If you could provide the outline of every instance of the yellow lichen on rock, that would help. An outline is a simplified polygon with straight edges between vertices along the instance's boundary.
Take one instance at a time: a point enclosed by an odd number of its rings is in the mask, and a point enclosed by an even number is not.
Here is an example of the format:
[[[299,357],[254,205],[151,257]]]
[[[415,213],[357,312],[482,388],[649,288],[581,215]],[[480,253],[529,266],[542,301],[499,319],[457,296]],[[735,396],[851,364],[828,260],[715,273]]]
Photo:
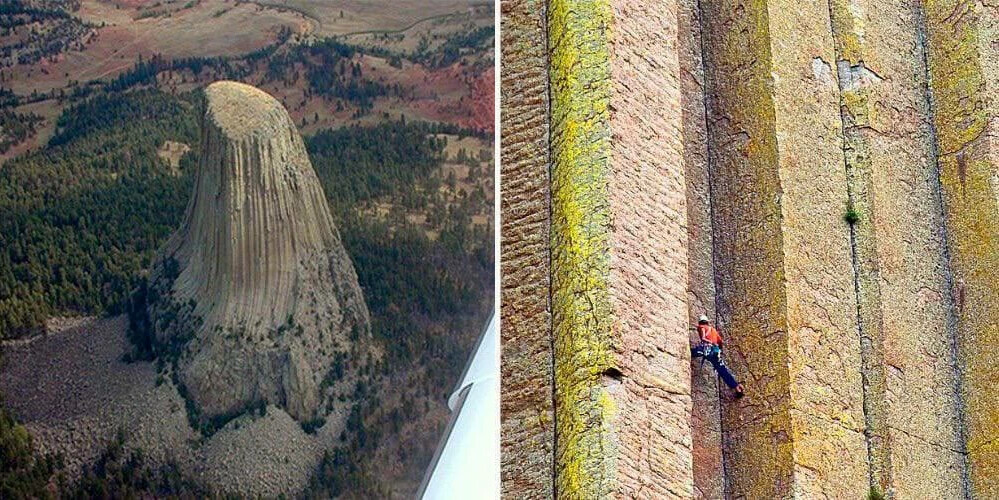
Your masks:
[[[793,478],[793,448],[789,408],[786,300],[780,231],[779,184],[776,171],[777,157],[774,106],[770,91],[770,42],[765,0],[736,5],[733,1],[701,1],[706,88],[705,93],[713,97],[708,102],[708,147],[711,170],[715,278],[717,285],[718,322],[727,342],[727,363],[743,377],[752,391],[751,405],[723,397],[722,423],[727,496],[751,498],[784,498],[791,493]]]
[[[607,197],[607,174],[610,143],[609,117],[610,79],[608,43],[611,14],[609,3],[604,0],[573,2],[554,0],[548,6],[550,53],[552,188],[552,307],[555,356],[556,416],[556,491],[561,498],[602,498],[612,491],[614,455],[608,429],[610,399],[601,385],[601,374],[613,365],[610,344],[612,317],[608,286],[610,222]]]
[[[835,0],[819,4],[780,0],[699,0],[695,22],[690,3],[549,0],[547,16],[551,172],[550,260],[554,407],[554,493],[564,498],[717,496],[740,498],[864,498],[872,488],[890,497],[962,498],[967,474],[960,423],[966,409],[973,494],[995,497],[997,396],[987,383],[999,377],[988,360],[995,350],[966,347],[996,345],[998,179],[992,115],[996,65],[993,45],[995,12],[972,2],[927,0],[928,30],[922,29],[919,5],[880,0]],[[685,331],[688,316],[715,309],[725,340],[726,362],[747,386],[749,396],[735,401],[726,389],[714,411],[692,409],[690,380],[705,386],[694,400],[715,394],[708,379],[690,376]],[[928,47],[934,107],[928,97],[922,47]],[[724,480],[696,482],[688,474],[718,470]],[[940,208],[934,145],[938,145],[945,210]],[[967,372],[959,404],[956,359]],[[703,52],[704,72],[684,65],[699,64],[692,42]],[[959,334],[963,347],[958,358],[952,339]],[[955,289],[951,300],[949,267],[954,267]],[[686,203],[674,198],[686,188]]]
[[[983,7],[980,3],[963,0],[925,0],[924,5],[927,19],[929,72],[934,104],[934,122],[938,136],[938,157],[954,276],[954,294],[958,318],[959,362],[964,374],[962,392],[967,420],[966,441],[972,495],[976,498],[999,498],[999,455],[996,451],[996,438],[999,434],[999,387],[993,383],[999,376],[995,357],[999,348],[999,223],[999,191],[995,185],[999,170],[994,120],[996,109],[996,51],[988,48],[988,33],[994,33],[997,16],[994,7]]]
[[[912,47],[921,48],[918,6],[884,0],[831,0],[830,7],[843,126],[844,154],[851,208],[856,216],[850,224],[857,294],[862,373],[864,377],[864,412],[872,488],[896,498],[920,497],[957,498],[963,494],[964,456],[960,453],[959,406],[955,393],[959,373],[954,369],[952,303],[947,292],[946,243],[941,230],[943,218],[938,201],[932,134],[925,124],[929,119],[924,66],[920,52],[913,53]]]
[[[730,2],[703,0],[705,65],[708,83],[716,278],[721,327],[726,336],[728,363],[748,380],[752,396],[738,401],[726,401],[722,416],[725,446],[727,496],[751,498],[829,497],[834,498],[862,497],[868,489],[868,470],[863,429],[859,342],[856,336],[856,310],[848,233],[841,216],[847,198],[833,42],[829,28],[829,6],[777,1]]]

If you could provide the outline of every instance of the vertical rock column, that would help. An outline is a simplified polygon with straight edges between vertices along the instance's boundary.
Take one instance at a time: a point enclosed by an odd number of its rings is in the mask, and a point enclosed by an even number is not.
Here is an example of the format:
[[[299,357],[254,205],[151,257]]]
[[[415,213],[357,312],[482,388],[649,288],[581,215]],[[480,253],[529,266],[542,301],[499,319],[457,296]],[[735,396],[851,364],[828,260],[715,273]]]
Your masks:
[[[972,498],[999,498],[999,385],[999,365],[995,362],[999,349],[999,125],[995,118],[999,109],[999,53],[996,43],[999,35],[999,8],[994,4],[963,0],[923,0],[926,22],[929,79],[933,101],[933,121],[937,134],[937,152],[954,282],[953,294],[958,318],[958,356],[962,374],[962,394],[967,418],[966,439]]]
[[[552,188],[552,308],[555,345],[556,445],[556,495],[567,498],[635,497],[686,498],[693,496],[690,422],[689,349],[687,327],[687,235],[681,128],[681,95],[679,77],[677,5],[671,1],[630,2],[601,0],[578,1],[552,0],[547,8],[550,51]]]
[[[685,173],[688,228],[688,325],[694,325],[701,313],[715,318],[715,294],[711,223],[710,190],[705,113],[704,76],[701,51],[701,24],[698,0],[684,0],[680,2],[678,43],[681,69],[680,74],[682,94],[683,160]],[[700,359],[692,359],[691,366],[692,415],[691,422],[694,492],[694,499],[718,499],[723,497],[724,491],[718,376],[710,364]],[[690,337],[692,342],[697,341],[697,334],[691,330]]]
[[[738,401],[726,396],[723,409],[727,495],[738,498],[863,498],[869,489],[856,306],[849,234],[842,217],[847,199],[837,83],[832,65],[834,55],[827,3],[780,1],[702,0],[709,129],[717,306],[729,364],[746,383],[748,396]]]
[[[502,15],[502,144],[501,197],[503,219],[501,247],[502,259],[502,456],[502,492],[505,498],[553,498],[553,466],[554,428],[551,321],[549,305],[549,220],[548,103],[546,37],[544,26],[544,2],[540,0],[505,0],[501,3]]]
[[[844,131],[844,156],[853,206],[859,218],[852,227],[856,272],[863,371],[865,378],[865,411],[873,487],[896,498],[960,498],[963,493],[964,457],[961,451],[959,406],[953,340],[953,319],[945,241],[928,107],[918,11],[913,5],[881,0],[830,0]]]
[[[286,109],[272,95],[240,82],[214,82],[205,89],[205,111],[202,121],[201,155],[193,189],[182,225],[161,248],[151,274],[148,310],[164,360],[172,361],[188,403],[196,407],[204,419],[239,415],[258,403],[281,405],[290,415],[302,422],[326,415],[335,405],[322,382],[341,356],[349,356],[346,372],[335,384],[352,385],[382,355],[371,339],[369,313],[352,263],[342,243],[318,177],[309,160],[304,143]]]

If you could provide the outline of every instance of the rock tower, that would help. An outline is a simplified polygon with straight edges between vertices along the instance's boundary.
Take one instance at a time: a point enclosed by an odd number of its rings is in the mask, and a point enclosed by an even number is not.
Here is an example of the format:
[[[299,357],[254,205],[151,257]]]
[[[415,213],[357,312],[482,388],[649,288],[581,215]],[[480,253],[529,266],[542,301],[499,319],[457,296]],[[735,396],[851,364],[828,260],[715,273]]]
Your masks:
[[[999,496],[999,406],[994,358],[999,352],[999,170],[996,127],[999,10],[987,3],[959,0],[900,2],[869,0],[806,2],[786,0],[503,0],[502,259],[503,495],[520,498],[865,498],[873,490],[892,498],[994,498]],[[739,401],[718,387],[711,369],[690,363],[691,328],[700,312],[714,317],[726,339],[726,361],[749,389]]]
[[[149,309],[157,340],[172,360],[186,395],[206,418],[235,414],[260,403],[276,404],[301,421],[310,420],[324,413],[324,390],[347,381],[375,357],[370,337],[369,315],[352,263],[342,244],[320,184],[300,136],[286,110],[275,98],[249,85],[228,81],[213,83],[206,88],[206,108],[202,123],[202,149],[192,197],[181,227],[164,246],[150,278],[153,299]]]

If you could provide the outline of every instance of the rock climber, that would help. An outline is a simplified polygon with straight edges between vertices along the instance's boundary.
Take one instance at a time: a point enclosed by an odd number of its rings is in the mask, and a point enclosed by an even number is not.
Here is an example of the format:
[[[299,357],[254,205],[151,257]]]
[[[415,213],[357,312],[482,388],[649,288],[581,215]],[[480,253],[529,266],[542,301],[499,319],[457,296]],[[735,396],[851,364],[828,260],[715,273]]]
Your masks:
[[[698,322],[697,329],[701,343],[692,348],[692,357],[701,357],[705,360],[709,361],[722,379],[729,388],[734,389],[736,397],[741,398],[744,394],[744,386],[736,380],[734,376],[725,365],[722,356],[722,352],[721,348],[723,341],[721,336],[717,329],[711,325],[706,315],[700,315]]]

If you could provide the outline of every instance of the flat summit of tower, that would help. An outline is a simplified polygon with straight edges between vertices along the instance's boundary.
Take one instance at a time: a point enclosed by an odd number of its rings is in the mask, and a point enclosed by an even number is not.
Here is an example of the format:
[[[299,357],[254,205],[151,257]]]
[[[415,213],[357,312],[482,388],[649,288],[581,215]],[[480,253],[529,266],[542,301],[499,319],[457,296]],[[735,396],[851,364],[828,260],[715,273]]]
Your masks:
[[[272,134],[278,131],[287,112],[279,101],[269,94],[251,85],[232,81],[221,81],[210,84],[206,89],[207,107],[205,118],[213,123],[227,135],[236,138],[252,135],[263,135]]]

